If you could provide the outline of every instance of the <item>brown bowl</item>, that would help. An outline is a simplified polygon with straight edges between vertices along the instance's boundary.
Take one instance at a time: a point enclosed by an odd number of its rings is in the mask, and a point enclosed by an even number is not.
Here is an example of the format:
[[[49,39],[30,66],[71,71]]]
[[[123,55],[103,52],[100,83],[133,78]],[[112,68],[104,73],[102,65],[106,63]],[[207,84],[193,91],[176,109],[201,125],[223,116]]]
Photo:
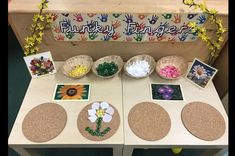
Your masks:
[[[172,55],[174,56],[169,56],[163,57],[157,61],[156,66],[156,71],[160,77],[165,78],[163,79],[168,79],[172,80],[179,79],[180,77],[186,73],[188,66],[188,65],[184,58],[180,56],[178,56]],[[179,74],[178,76],[173,78],[171,77],[167,77],[163,75],[160,74],[160,70],[164,68],[165,67],[167,66],[173,66],[177,69],[178,69],[180,73]]]

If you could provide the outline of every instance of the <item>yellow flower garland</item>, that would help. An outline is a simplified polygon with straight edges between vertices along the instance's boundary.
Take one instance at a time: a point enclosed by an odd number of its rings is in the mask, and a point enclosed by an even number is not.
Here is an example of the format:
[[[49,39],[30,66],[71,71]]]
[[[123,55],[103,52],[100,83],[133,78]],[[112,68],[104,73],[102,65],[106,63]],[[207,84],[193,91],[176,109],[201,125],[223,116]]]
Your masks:
[[[25,38],[26,44],[25,42],[24,49],[24,53],[27,57],[29,55],[36,54],[39,50],[38,45],[41,44],[43,35],[44,35],[43,30],[44,32],[45,27],[50,26],[51,21],[52,23],[52,18],[50,14],[43,14],[43,9],[49,8],[48,7],[48,1],[46,0],[42,0],[38,7],[39,7],[40,11],[39,13],[34,15],[33,20],[32,18],[33,23],[31,26],[32,36],[28,37]]]
[[[216,25],[217,30],[216,31],[216,40],[212,40],[206,33],[206,31],[205,27],[198,27],[195,22],[189,22],[188,26],[191,28],[192,32],[198,33],[197,34],[199,38],[201,38],[202,41],[206,42],[208,47],[210,51],[210,57],[208,61],[208,64],[212,65],[216,59],[219,55],[221,46],[220,47],[220,42],[223,42],[223,40],[222,36],[227,30],[223,27],[222,22],[223,21],[216,16],[216,15],[218,12],[214,9],[209,10],[207,7],[205,2],[198,4],[195,3],[194,0],[183,0],[183,3],[188,6],[191,7],[193,6],[195,10],[199,8],[203,11],[201,12],[208,14],[209,19],[212,23]]]

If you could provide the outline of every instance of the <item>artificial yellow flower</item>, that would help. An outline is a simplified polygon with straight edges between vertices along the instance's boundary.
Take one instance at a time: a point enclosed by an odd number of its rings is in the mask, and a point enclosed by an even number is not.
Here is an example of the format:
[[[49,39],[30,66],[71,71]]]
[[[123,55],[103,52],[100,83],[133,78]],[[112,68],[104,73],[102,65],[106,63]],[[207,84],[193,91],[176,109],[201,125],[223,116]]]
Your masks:
[[[214,49],[214,47],[213,46],[209,46],[209,50],[213,51]]]
[[[40,37],[41,37],[45,34],[41,31],[38,33]]]
[[[25,47],[23,48],[28,49],[29,47],[29,45],[27,44],[23,46]]]
[[[196,10],[201,6],[198,5],[194,5],[194,10]]]
[[[214,54],[216,53],[212,52],[209,54],[213,57],[216,55]]]
[[[222,20],[221,19],[217,19],[216,23],[217,23],[219,27],[223,27],[222,24]]]
[[[224,28],[219,28],[218,31],[219,33],[223,33],[226,32],[226,29]]]
[[[218,11],[214,9],[212,9],[208,11],[210,12],[208,13],[213,14],[217,14]]]
[[[200,35],[201,36],[197,35],[203,40],[201,41],[207,41],[208,39],[208,37],[204,34]]]
[[[38,49],[40,48],[36,47],[34,49],[36,52],[40,50]]]
[[[46,2],[43,7],[45,9],[49,8],[48,7],[48,4]]]
[[[37,23],[36,31],[37,30],[43,30],[44,28],[44,27],[41,23]]]
[[[37,37],[39,38],[36,38],[36,41],[40,44],[42,42],[42,38],[41,37]]]
[[[214,16],[210,15],[212,16],[209,16],[209,20],[212,21],[213,24],[215,22],[215,20]]]
[[[31,41],[30,40],[30,37],[26,37],[25,40],[27,42]]]
[[[34,40],[36,39],[37,35],[35,34],[33,34],[33,37],[32,35],[31,40],[35,41]]]
[[[188,5],[193,5],[194,4],[194,0],[184,0],[184,3]]]
[[[52,17],[51,14],[47,13],[49,14],[46,14],[46,19],[48,19]]]
[[[33,30],[34,30],[34,29],[36,26],[36,24],[32,24],[31,26]]]
[[[201,27],[203,28],[200,28],[200,30],[202,33],[206,33],[206,31],[205,27]]]
[[[221,45],[217,42],[212,43],[214,44],[214,46],[218,49],[220,49],[221,46],[219,46]]]
[[[31,41],[30,40],[28,44],[31,46],[35,45],[33,44],[35,43]]]
[[[207,10],[207,7],[205,1],[203,3],[199,4],[200,9],[204,12],[208,11]]]
[[[222,36],[218,37],[218,41],[221,42],[223,42],[224,41],[222,37],[220,37]]]
[[[52,18],[51,14],[46,14],[46,21],[47,23],[51,23],[52,22]]]
[[[31,49],[30,52],[32,54],[36,51],[33,49]]]
[[[32,20],[34,21],[32,22],[36,22],[38,19],[38,18],[34,16]]]
[[[44,19],[45,18],[41,15],[40,14],[39,18],[42,22]]]
[[[196,23],[194,22],[189,22],[188,25],[189,27],[194,28],[196,27]]]
[[[38,6],[39,9],[41,10],[43,6],[42,7],[42,3],[41,2]]]
[[[29,53],[29,51],[24,51],[25,56],[27,56]]]

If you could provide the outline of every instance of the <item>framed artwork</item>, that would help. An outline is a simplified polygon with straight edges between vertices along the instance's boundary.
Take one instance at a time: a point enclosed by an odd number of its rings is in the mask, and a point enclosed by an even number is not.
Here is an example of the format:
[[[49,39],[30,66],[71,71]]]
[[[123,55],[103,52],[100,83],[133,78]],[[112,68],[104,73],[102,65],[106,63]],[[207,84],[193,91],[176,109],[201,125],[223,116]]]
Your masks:
[[[197,86],[199,86],[201,88],[205,88],[213,78],[217,72],[218,70],[212,67],[196,58],[195,58],[193,62],[186,75],[186,79],[188,80]]]
[[[180,85],[178,84],[168,84],[152,83],[150,84],[151,98],[153,100],[173,100],[171,101],[178,100],[176,101],[180,100],[184,100],[183,95],[183,93]]]
[[[87,83],[84,83],[80,84],[56,84],[55,90],[54,92],[53,101],[89,101],[91,87],[90,87],[91,85]]]
[[[35,78],[47,75],[56,73],[56,70],[54,62],[52,58],[51,53],[50,51],[46,52],[45,52],[34,55],[32,55],[24,57],[25,62],[32,78]]]

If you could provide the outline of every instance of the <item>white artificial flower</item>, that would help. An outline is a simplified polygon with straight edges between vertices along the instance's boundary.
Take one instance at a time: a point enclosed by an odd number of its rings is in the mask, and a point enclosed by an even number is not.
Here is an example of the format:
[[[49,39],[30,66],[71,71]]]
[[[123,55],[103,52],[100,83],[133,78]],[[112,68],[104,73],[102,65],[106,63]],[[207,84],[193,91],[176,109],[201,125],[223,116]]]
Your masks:
[[[88,115],[89,115],[88,119],[92,122],[95,122],[98,117],[102,117],[102,120],[105,122],[110,122],[112,120],[112,116],[114,112],[114,109],[106,102],[95,102],[92,104],[92,108],[88,110]]]

